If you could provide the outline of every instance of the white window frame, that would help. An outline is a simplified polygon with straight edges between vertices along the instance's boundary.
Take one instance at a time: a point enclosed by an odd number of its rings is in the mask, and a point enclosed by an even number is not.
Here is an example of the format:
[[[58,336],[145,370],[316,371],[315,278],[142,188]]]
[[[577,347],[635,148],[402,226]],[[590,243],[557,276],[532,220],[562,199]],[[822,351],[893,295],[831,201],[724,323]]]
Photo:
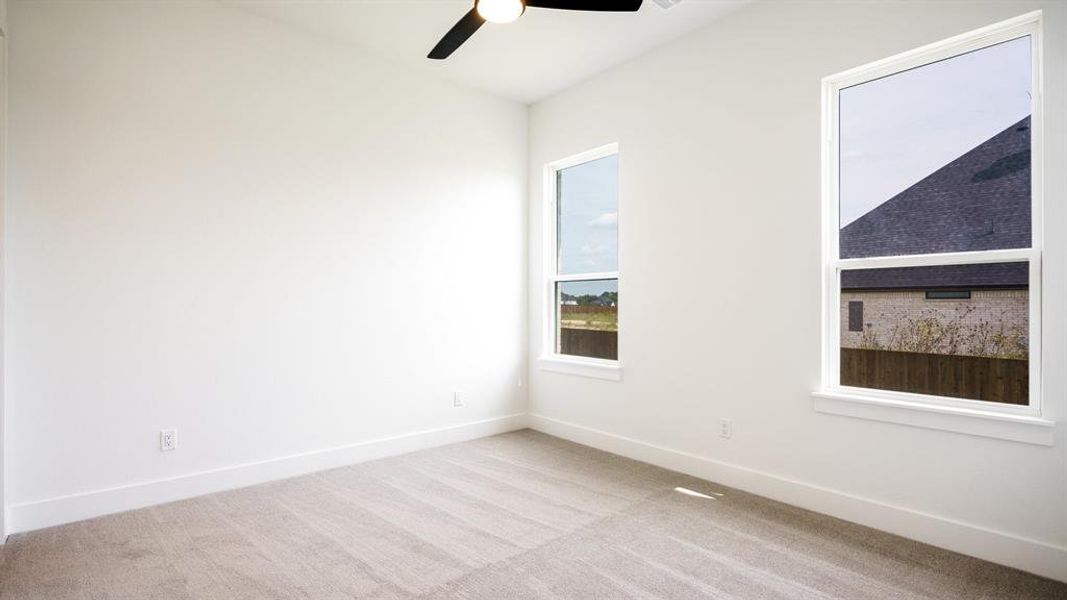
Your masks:
[[[815,409],[820,412],[1046,445],[1053,445],[1053,421],[1042,417],[1041,270],[1043,221],[1043,136],[1041,11],[1031,13],[844,72],[823,78],[823,168],[822,179],[823,215],[823,244],[822,386],[814,395]],[[1032,248],[901,256],[841,259],[839,252],[839,92],[843,89],[1028,35],[1032,45],[1033,106],[1031,118],[1032,174]],[[1028,406],[854,387],[840,385],[840,276],[841,270],[991,263],[1029,262],[1030,381]]]
[[[558,202],[557,175],[559,171],[596,160],[619,154],[619,143],[611,143],[547,164],[544,169],[543,236],[543,274],[542,351],[539,360],[540,369],[544,370],[614,381],[621,380],[622,343],[619,344],[619,354],[616,360],[563,355],[557,352],[557,329],[556,285],[564,282],[610,279],[617,279],[621,298],[622,283],[621,273],[621,256],[617,271],[560,275],[558,267]],[[620,301],[617,311],[621,337],[622,310]],[[620,185],[620,203],[622,194]]]

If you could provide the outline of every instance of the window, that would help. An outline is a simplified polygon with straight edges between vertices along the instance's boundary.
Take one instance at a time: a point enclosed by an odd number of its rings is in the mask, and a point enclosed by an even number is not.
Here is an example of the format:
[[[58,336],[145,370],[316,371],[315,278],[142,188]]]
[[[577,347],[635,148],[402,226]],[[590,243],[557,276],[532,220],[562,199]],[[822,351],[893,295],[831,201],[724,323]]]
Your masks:
[[[824,79],[826,144],[824,156],[825,258],[824,397],[852,399],[889,406],[958,409],[960,413],[1039,415],[1040,291],[1041,258],[1039,12]]]
[[[547,307],[545,341],[546,359],[609,369],[609,373],[617,373],[619,320],[618,201],[618,148],[612,144],[548,166],[546,170],[546,274]]]
[[[862,332],[864,328],[863,321],[863,301],[848,301],[848,332]]]

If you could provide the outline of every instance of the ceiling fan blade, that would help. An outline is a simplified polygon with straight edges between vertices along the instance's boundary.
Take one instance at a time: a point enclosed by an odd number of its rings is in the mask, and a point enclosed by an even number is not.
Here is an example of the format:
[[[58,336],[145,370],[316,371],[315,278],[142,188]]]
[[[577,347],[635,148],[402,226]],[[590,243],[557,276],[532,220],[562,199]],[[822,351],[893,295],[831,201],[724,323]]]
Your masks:
[[[447,58],[480,28],[485,22],[476,9],[472,9],[451,28],[431,51],[427,57],[431,59],[440,60]]]
[[[641,6],[643,0],[527,0],[525,3],[527,7],[568,10],[610,12],[636,12]]]

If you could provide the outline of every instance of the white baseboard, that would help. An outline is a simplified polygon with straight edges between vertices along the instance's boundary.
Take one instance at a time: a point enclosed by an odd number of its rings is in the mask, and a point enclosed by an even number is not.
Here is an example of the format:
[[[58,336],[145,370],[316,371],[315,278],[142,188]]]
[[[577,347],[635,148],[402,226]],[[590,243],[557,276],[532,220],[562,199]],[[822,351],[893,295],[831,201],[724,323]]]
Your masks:
[[[24,532],[105,515],[296,476],[366,461],[522,429],[527,426],[527,414],[519,414],[417,432],[273,459],[87,492],[9,506],[7,516],[8,534]]]
[[[280,479],[530,427],[541,432],[637,460],[701,478],[929,544],[1062,581],[1067,581],[1067,548],[889,504],[695,455],[538,415],[519,414],[374,440],[291,456],[9,506],[7,512],[8,535]]]
[[[860,524],[953,551],[1061,581],[1067,581],[1067,548],[881,502],[680,451],[667,448],[531,413],[528,426],[538,431],[612,453],[711,481],[810,510]]]

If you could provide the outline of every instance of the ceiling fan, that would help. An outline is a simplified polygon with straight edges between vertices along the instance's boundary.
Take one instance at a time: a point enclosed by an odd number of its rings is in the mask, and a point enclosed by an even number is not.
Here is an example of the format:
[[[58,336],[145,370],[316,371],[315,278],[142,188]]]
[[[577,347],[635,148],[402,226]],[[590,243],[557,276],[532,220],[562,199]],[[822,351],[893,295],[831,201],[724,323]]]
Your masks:
[[[486,22],[507,23],[518,19],[528,7],[566,10],[608,12],[636,12],[641,6],[643,0],[475,0],[475,6],[450,29],[430,52],[428,58],[438,60],[447,58]]]

